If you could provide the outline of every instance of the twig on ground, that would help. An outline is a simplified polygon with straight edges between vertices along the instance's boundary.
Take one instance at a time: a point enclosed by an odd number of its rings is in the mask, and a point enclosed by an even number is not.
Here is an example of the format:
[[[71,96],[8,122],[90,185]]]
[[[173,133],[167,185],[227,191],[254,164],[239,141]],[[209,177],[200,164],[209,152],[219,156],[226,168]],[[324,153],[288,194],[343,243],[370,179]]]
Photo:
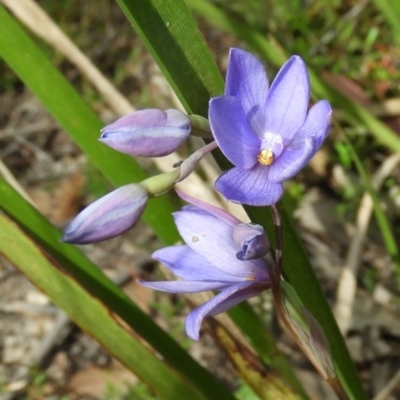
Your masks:
[[[36,208],[36,206],[31,199],[24,189],[15,178],[11,172],[3,162],[0,158],[0,176],[3,177],[6,182],[11,186],[27,201],[33,206]]]
[[[361,253],[367,232],[374,206],[370,195],[365,193],[360,203],[356,219],[356,231],[350,244],[343,269],[339,281],[337,289],[336,302],[334,308],[334,313],[341,331],[345,335],[350,327],[352,316],[355,296],[357,285],[356,275]],[[391,172],[400,161],[400,154],[395,154],[386,159],[374,176],[372,184],[375,190],[379,190],[384,180]]]
[[[385,400],[395,388],[400,381],[400,371],[397,371],[397,372],[382,389],[372,400]]]

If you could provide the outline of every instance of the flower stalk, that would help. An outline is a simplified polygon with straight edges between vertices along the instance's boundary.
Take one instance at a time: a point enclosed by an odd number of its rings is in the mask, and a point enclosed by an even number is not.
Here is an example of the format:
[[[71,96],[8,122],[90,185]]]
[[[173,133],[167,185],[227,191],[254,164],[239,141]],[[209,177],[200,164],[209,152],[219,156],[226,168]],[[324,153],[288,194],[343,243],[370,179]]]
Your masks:
[[[339,400],[347,400],[349,399],[336,374],[333,364],[328,342],[324,333],[318,322],[315,319],[304,307],[294,290],[288,283],[281,281],[281,277],[283,257],[283,234],[279,204],[275,203],[271,207],[274,224],[276,240],[275,258],[275,262],[266,262],[268,270],[273,298],[277,314],[304,353],[319,373],[331,387],[337,396]]]

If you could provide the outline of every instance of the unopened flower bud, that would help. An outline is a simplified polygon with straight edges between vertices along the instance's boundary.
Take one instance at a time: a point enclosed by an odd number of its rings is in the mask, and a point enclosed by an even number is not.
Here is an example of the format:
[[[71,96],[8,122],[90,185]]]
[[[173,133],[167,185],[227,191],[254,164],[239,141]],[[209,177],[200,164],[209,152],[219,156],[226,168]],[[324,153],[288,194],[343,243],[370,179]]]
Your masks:
[[[236,245],[242,250],[237,253],[236,256],[241,261],[261,258],[269,252],[270,248],[270,244],[262,226],[255,224],[243,224],[238,225],[234,227],[233,234],[233,238]]]
[[[67,243],[84,244],[96,242],[112,238],[121,234],[130,229],[138,220],[142,214],[147,204],[148,196],[145,188],[137,184],[130,184],[119,188],[94,202],[87,207],[75,218],[71,222],[66,229],[62,241]]]
[[[128,154],[132,156],[155,157],[165,156],[172,153],[180,147],[186,140],[190,133],[191,126],[189,117],[185,114],[178,110],[172,109],[164,111],[156,109],[146,109],[134,112],[123,117],[102,129],[101,133],[100,141],[120,152]]]

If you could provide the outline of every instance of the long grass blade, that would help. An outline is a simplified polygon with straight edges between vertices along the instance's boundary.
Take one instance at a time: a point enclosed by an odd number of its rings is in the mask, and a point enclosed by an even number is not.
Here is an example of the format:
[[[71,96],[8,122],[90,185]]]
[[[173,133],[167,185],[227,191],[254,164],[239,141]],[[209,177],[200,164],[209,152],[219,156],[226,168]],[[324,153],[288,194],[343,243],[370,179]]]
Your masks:
[[[205,111],[210,97],[224,93],[222,79],[199,34],[194,34],[195,24],[182,1],[140,0],[133,2],[126,0],[117,0],[126,15],[152,54],[159,63],[161,69],[174,87],[179,86],[177,94],[184,105],[188,106],[187,110],[207,116]],[[285,253],[284,270],[287,277],[295,288],[306,307],[316,318],[324,329],[332,346],[335,361],[339,376],[349,395],[353,399],[361,400],[366,398],[356,371],[328,304],[316,278],[315,274],[288,215],[284,213],[283,217],[284,227]],[[247,208],[252,220],[266,226],[272,238],[271,221],[268,210],[260,208],[256,209]],[[184,73],[187,69],[199,76],[190,78]],[[226,166],[226,161],[217,156],[218,161],[222,167]],[[192,93],[197,93],[196,100],[193,99]],[[171,56],[177,54],[182,57],[177,58]],[[190,42],[186,41],[187,36],[191,38]]]
[[[202,394],[194,387],[187,383],[181,375],[163,362],[150,350],[122,326],[106,306],[80,286],[73,277],[63,271],[62,267],[54,260],[50,261],[43,252],[26,234],[4,215],[0,215],[0,254],[4,256],[18,268],[39,288],[50,297],[53,302],[67,313],[71,319],[103,345],[113,356],[117,358],[140,378],[160,399],[171,400],[182,399],[205,400],[209,398]]]

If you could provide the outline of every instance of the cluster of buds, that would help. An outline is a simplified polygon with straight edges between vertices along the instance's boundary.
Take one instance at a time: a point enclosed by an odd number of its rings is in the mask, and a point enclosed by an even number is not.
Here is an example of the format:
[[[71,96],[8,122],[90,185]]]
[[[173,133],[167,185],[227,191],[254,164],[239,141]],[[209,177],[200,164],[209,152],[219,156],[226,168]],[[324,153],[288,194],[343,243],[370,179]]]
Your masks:
[[[191,174],[198,163],[206,154],[216,148],[216,143],[212,142],[195,152],[179,164],[175,170],[151,177],[141,182],[126,185],[115,190],[86,207],[66,228],[61,241],[74,244],[85,244],[97,242],[112,238],[122,234],[134,226],[145,210],[148,199],[164,194],[170,190],[179,182]],[[190,133],[199,133],[204,137],[207,133],[207,127],[210,136],[208,120],[198,116],[189,116],[178,110],[172,109],[164,111],[156,109],[147,109],[134,112],[103,128],[101,132],[100,141],[118,151],[132,156],[153,157],[160,157],[168,155],[177,150],[187,139]]]

